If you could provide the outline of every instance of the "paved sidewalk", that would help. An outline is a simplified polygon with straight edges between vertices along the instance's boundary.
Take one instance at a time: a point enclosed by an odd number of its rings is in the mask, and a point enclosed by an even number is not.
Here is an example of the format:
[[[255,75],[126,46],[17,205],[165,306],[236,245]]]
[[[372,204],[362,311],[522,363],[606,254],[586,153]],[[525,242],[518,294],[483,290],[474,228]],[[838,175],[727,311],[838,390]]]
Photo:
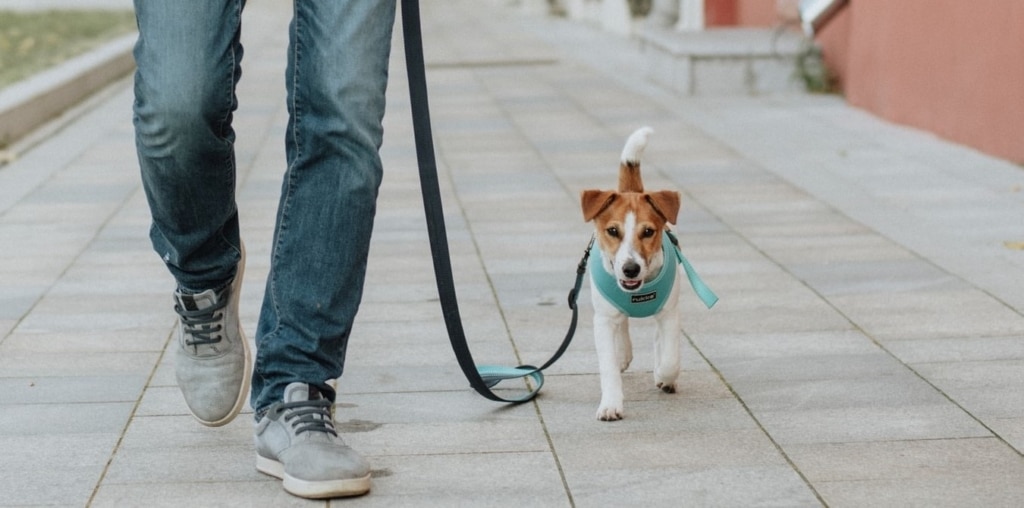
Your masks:
[[[294,498],[254,469],[251,413],[220,429],[203,428],[189,416],[174,382],[169,343],[174,323],[170,278],[147,243],[148,214],[136,171],[128,84],[0,173],[0,505],[129,506],[1022,506],[1024,501],[1024,255],[1003,242],[1024,240],[1024,169],[920,133],[884,123],[829,96],[678,98],[643,81],[642,56],[630,43],[560,20],[523,16],[492,1],[425,1],[431,104],[460,303],[477,361],[508,365],[543,361],[555,350],[570,317],[563,303],[589,232],[577,207],[581,188],[614,186],[621,143],[634,128],[647,123],[657,130],[645,155],[645,184],[684,192],[679,229],[686,254],[723,300],[709,312],[691,295],[683,296],[685,343],[680,393],[666,396],[652,386],[651,323],[634,322],[635,365],[625,374],[627,419],[610,424],[594,420],[599,391],[588,304],[584,305],[577,340],[555,367],[538,401],[510,408],[486,401],[469,390],[448,347],[433,282],[416,172],[400,40],[396,37],[383,155],[387,169],[377,217],[365,299],[352,340],[336,415],[347,440],[375,465],[373,492],[355,500],[315,502]],[[246,52],[238,115],[239,204],[249,257],[241,311],[248,330],[255,330],[284,158],[283,74],[289,1],[251,0],[245,14]]]

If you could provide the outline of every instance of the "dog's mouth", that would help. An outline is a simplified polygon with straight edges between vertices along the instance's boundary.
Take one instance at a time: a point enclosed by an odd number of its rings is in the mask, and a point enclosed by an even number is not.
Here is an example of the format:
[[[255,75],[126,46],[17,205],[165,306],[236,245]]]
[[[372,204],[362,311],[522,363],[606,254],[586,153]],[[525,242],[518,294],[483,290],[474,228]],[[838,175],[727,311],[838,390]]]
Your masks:
[[[640,279],[620,279],[619,284],[622,289],[626,291],[635,291],[639,289],[642,285],[643,281]]]

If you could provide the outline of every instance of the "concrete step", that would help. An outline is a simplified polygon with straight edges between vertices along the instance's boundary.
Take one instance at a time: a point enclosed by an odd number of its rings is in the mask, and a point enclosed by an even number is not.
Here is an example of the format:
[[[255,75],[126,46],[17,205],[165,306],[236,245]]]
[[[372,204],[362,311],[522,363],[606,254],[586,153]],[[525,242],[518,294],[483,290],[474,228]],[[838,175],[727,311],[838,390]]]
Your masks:
[[[774,93],[797,93],[805,91],[797,72],[798,57],[805,46],[805,41],[801,34],[786,30],[781,31],[767,28],[714,28],[693,32],[686,32],[650,27],[646,27],[638,36],[647,60],[647,79],[685,96],[714,95],[756,95]]]

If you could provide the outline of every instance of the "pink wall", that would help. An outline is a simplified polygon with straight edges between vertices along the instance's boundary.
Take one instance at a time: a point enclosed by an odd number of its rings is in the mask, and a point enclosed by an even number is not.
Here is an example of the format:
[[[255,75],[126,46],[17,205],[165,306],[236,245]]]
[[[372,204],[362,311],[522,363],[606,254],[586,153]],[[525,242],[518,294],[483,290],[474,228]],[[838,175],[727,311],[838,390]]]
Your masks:
[[[721,26],[755,26],[770,27],[775,25],[779,20],[776,10],[776,0],[704,0],[705,10],[705,24],[710,27]]]
[[[776,1],[770,0],[736,0],[737,10],[737,24],[741,26],[758,26],[771,27],[782,21],[778,14],[777,9]]]
[[[733,26],[737,25],[737,15],[736,0],[704,0],[705,16],[705,25],[709,27],[729,26]]]
[[[831,68],[839,74],[843,91],[849,102],[890,120],[928,130],[946,138],[1007,159],[1024,163],[1024,1],[992,0],[857,0],[849,3],[843,12],[821,31],[819,39]]]

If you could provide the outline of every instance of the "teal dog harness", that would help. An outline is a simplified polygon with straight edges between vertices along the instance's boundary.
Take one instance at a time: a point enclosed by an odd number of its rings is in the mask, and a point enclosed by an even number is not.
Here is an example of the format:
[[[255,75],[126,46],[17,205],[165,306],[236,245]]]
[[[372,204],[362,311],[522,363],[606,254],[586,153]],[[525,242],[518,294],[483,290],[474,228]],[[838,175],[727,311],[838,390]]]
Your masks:
[[[665,262],[659,274],[651,281],[645,282],[639,292],[628,292],[621,289],[616,278],[603,267],[603,254],[599,248],[590,258],[588,265],[594,283],[593,287],[610,303],[629,317],[640,318],[653,316],[662,309],[670,294],[677,275],[676,263],[672,262],[673,258],[680,264],[682,264],[692,288],[709,310],[719,299],[704,283],[685,257],[680,252],[676,238],[672,233],[666,230],[663,236],[662,249]]]

